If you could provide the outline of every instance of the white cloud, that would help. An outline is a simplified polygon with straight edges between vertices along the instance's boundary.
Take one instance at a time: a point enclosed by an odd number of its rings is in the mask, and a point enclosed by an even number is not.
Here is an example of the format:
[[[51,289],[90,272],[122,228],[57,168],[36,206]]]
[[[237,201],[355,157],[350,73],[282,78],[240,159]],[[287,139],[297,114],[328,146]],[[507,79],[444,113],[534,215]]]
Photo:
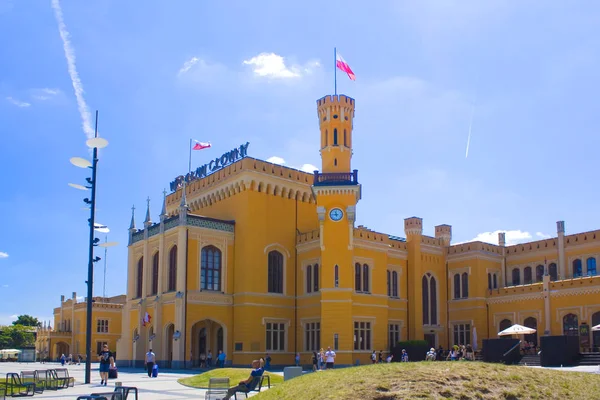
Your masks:
[[[297,167],[289,165],[288,167],[291,168],[303,171],[303,172],[312,173],[316,170],[320,170],[316,166],[306,163],[308,164],[304,164],[300,167]],[[278,156],[271,156],[273,157],[269,157],[266,161],[274,164],[281,165],[285,165],[286,163],[284,159]]]
[[[286,79],[289,78],[298,78],[311,73],[317,68],[321,66],[318,61],[310,61],[303,65],[293,64],[286,64],[284,57],[281,56],[274,53],[261,53],[243,62],[243,65],[247,65],[251,66],[255,76],[261,77],[278,78]]]
[[[44,101],[49,100],[61,93],[62,92],[58,89],[44,88],[40,89],[33,89],[32,92],[32,98],[40,101]]]
[[[11,315],[10,318],[14,318],[14,319],[18,318],[18,315],[14,314],[15,315]]]
[[[7,284],[3,284],[2,286],[3,288],[7,288],[10,286]]]
[[[78,296],[77,295],[76,300],[79,302],[83,301],[85,297],[83,296]]]
[[[180,69],[178,73],[178,75],[181,75],[187,72],[188,71],[196,64],[201,60],[195,56],[190,59],[191,60],[186,61]]]
[[[30,103],[21,101],[9,96],[10,97],[6,97],[6,101],[7,100],[18,107],[24,108],[25,107],[30,107],[31,105]]]
[[[68,72],[72,82],[78,106],[78,108],[82,121],[83,130],[88,138],[92,138],[94,135],[94,130],[91,123],[91,116],[86,102],[83,96],[84,90],[76,68],[76,58],[74,50],[69,39],[70,35],[64,22],[62,11],[59,0],[52,0],[52,5],[58,25],[60,37],[63,43],[63,47],[68,67]]]
[[[9,257],[8,253],[4,252],[0,252],[0,259],[4,258],[8,258]]]
[[[532,241],[550,238],[551,236],[541,232],[537,232],[533,235],[527,231],[515,230],[499,230],[492,232],[486,232],[480,233],[474,238],[467,242],[479,241],[492,244],[498,244],[498,233],[505,232],[506,245],[510,245],[519,244]]]

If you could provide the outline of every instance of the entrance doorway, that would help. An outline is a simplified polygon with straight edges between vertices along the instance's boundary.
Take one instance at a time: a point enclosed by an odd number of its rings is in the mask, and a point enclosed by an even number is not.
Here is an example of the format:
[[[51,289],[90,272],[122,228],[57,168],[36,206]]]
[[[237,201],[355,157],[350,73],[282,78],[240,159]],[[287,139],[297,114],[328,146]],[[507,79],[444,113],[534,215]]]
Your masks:
[[[193,366],[200,366],[201,354],[206,360],[209,350],[212,355],[213,366],[215,365],[219,351],[220,349],[227,354],[226,343],[226,329],[217,321],[206,319],[195,323],[192,327],[192,337],[191,360]],[[228,354],[228,358],[232,357]]]
[[[166,358],[165,360],[166,364],[165,368],[172,368],[173,352],[174,329],[174,326],[175,325],[171,324],[167,326],[166,331],[166,337],[165,350]]]
[[[424,340],[427,341],[429,348],[436,348],[436,334],[424,334]]]

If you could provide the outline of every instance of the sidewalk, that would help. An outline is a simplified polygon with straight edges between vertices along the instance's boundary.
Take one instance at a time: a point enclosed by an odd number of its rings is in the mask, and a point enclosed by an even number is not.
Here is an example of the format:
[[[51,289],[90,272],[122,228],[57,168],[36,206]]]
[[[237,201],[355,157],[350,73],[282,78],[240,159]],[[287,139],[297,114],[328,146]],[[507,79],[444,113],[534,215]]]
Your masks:
[[[68,398],[76,399],[79,395],[88,395],[92,393],[114,391],[115,382],[121,382],[123,386],[137,386],[141,400],[162,399],[168,400],[189,399],[200,399],[204,398],[206,390],[187,387],[177,383],[178,379],[196,375],[200,371],[176,371],[162,370],[157,378],[149,378],[144,370],[120,369],[118,379],[110,379],[107,386],[100,386],[100,380],[97,363],[92,363],[91,385],[83,384],[85,373],[85,365],[79,365],[64,366],[69,370],[70,375],[76,379],[74,388],[62,389],[57,391],[48,390],[41,394],[35,394],[35,398],[57,399]],[[22,371],[61,368],[60,363],[0,363],[0,377],[3,381],[5,373],[12,372],[20,373]],[[255,394],[250,392],[249,397]]]

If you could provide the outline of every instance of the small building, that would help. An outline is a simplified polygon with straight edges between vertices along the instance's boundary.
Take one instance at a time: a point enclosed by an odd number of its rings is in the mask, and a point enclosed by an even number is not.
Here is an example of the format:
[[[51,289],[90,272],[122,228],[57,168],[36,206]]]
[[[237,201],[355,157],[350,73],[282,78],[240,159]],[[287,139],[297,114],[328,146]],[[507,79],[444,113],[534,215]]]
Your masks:
[[[37,358],[39,360],[45,359],[56,360],[63,354],[68,357],[70,353],[75,360],[79,354],[85,359],[86,351],[85,345],[86,341],[87,297],[82,301],[77,301],[77,294],[73,291],[71,299],[65,300],[65,295],[61,296],[61,306],[54,309],[54,324],[44,322],[42,326],[38,328],[35,345]],[[104,343],[108,345],[111,350],[115,351],[121,330],[123,305],[125,301],[125,295],[110,297],[93,297],[92,302],[92,355],[98,354]]]

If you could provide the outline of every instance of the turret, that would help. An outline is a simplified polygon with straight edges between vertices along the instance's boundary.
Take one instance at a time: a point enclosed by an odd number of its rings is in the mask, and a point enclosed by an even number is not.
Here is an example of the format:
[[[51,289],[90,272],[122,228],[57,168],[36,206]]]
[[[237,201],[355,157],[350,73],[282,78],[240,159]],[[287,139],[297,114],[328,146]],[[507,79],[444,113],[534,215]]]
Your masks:
[[[422,235],[422,218],[416,217],[412,217],[404,219],[404,228],[406,237],[409,241],[414,238]]]
[[[321,136],[321,140],[320,149],[322,161],[322,173],[347,173],[351,172],[352,143],[352,135],[355,100],[345,95],[329,95],[317,100],[319,121]]]
[[[449,246],[451,241],[452,235],[452,227],[449,225],[443,224],[435,227],[435,238],[440,240],[440,243],[444,246]]]

